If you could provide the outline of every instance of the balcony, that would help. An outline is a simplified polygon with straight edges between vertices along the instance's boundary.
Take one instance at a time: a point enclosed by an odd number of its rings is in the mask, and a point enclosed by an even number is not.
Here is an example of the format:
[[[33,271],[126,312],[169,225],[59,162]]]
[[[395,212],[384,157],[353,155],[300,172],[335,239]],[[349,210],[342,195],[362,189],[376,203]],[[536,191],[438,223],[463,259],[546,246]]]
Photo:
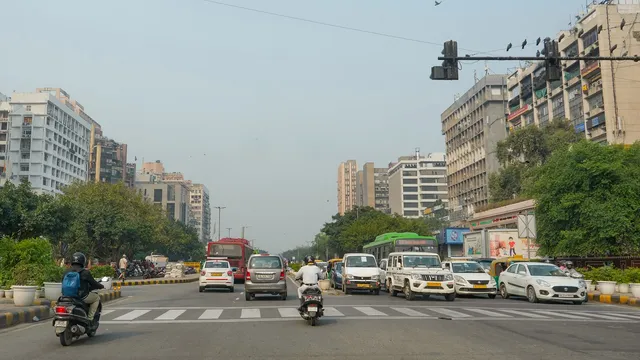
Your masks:
[[[589,64],[585,67],[582,69],[580,73],[583,78],[586,77],[588,78],[599,73],[596,71],[600,69],[600,62],[598,61],[593,61],[593,62]]]
[[[528,111],[532,110],[532,107],[529,105],[527,104],[515,111],[510,113],[508,116],[508,121],[510,121],[522,115]]]

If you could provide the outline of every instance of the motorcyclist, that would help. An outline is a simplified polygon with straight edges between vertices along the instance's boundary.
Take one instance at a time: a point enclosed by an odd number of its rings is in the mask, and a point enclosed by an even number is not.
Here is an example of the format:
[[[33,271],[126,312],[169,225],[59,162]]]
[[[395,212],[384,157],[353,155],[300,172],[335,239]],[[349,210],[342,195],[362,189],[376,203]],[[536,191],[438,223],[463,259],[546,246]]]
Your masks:
[[[66,271],[65,274],[72,271],[80,273],[80,284],[78,296],[89,306],[88,318],[91,322],[98,308],[100,300],[99,294],[93,290],[104,289],[104,285],[96,281],[88,270],[85,268],[86,264],[86,257],[82,252],[77,252],[72,255],[71,268]]]
[[[295,274],[295,280],[302,280],[302,284],[298,289],[298,298],[301,299],[303,292],[310,288],[318,288],[318,281],[324,278],[324,273],[322,269],[315,264],[315,258],[312,256],[305,256],[304,261],[306,265],[301,267],[299,271]]]
[[[567,261],[565,265],[566,265],[566,269],[565,272],[569,274],[569,275],[573,277],[578,277],[583,275],[581,274],[575,269],[572,261]]]

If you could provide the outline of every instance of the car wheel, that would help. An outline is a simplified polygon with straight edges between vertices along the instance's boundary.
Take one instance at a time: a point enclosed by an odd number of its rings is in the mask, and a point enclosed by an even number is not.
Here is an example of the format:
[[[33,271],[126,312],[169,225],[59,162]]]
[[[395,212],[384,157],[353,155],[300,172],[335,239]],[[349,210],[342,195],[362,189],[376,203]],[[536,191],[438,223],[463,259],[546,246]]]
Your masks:
[[[204,290],[205,288],[201,286],[199,287],[199,291],[200,293],[204,292]]]
[[[404,285],[403,291],[405,295],[406,300],[411,301],[415,300],[415,293],[411,290],[409,282],[405,282],[405,287]]]
[[[445,300],[448,301],[454,301],[456,297],[456,293],[454,292],[455,293],[447,294],[445,296]]]
[[[509,295],[507,291],[506,287],[504,283],[503,283],[501,284],[500,285],[500,293],[502,298],[504,299],[508,299],[509,297]]]
[[[539,301],[536,295],[535,290],[532,285],[527,288],[527,297],[530,303],[538,303]]]
[[[488,294],[489,299],[494,299],[496,298],[496,294]]]
[[[233,293],[234,291],[234,287],[230,287],[229,290],[229,292]]]
[[[245,300],[247,301],[251,301],[252,296],[251,295],[251,294],[245,291]]]

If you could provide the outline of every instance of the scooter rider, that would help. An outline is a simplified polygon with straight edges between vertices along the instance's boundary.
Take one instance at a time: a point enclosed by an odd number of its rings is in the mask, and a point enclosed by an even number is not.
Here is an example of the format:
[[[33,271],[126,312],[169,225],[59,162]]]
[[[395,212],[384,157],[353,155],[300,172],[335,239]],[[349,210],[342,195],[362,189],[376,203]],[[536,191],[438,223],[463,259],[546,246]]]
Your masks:
[[[86,257],[82,252],[77,252],[72,255],[71,268],[65,272],[65,274],[72,271],[79,273],[80,279],[80,285],[78,293],[79,298],[83,300],[89,306],[88,318],[91,322],[99,306],[100,298],[97,292],[92,292],[95,290],[103,289],[104,285],[96,281],[88,270],[85,268],[86,264]]]
[[[295,280],[302,280],[302,284],[298,289],[298,298],[301,299],[304,291],[308,289],[313,287],[318,288],[318,281],[324,279],[324,273],[320,267],[316,266],[315,262],[315,258],[312,256],[305,256],[304,261],[306,265],[300,268],[300,269],[295,276]]]

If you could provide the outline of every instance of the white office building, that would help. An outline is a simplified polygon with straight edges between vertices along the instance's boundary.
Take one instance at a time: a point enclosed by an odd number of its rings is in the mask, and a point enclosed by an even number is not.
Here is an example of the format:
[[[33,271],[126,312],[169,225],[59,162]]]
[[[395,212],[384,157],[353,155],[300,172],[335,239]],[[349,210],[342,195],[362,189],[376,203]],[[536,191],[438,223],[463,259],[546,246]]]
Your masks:
[[[415,155],[400,157],[396,163],[391,163],[388,170],[389,196],[390,209],[392,213],[401,215],[408,218],[417,218],[423,216],[425,209],[431,208],[439,200],[446,204],[448,203],[446,157],[445,153],[430,153],[425,156],[420,156],[420,150],[416,149]]]
[[[8,156],[9,134],[9,120],[10,106],[8,97],[0,93],[0,187],[3,186],[7,179]]]
[[[63,102],[48,92],[38,92],[34,93],[14,93],[11,98],[10,103],[11,110],[9,114],[10,131],[9,136],[8,176],[11,181],[17,184],[23,179],[28,179],[36,193],[61,193],[61,188],[75,181],[86,181],[88,172],[88,162],[91,132],[91,124],[74,111],[73,105],[67,100]]]

